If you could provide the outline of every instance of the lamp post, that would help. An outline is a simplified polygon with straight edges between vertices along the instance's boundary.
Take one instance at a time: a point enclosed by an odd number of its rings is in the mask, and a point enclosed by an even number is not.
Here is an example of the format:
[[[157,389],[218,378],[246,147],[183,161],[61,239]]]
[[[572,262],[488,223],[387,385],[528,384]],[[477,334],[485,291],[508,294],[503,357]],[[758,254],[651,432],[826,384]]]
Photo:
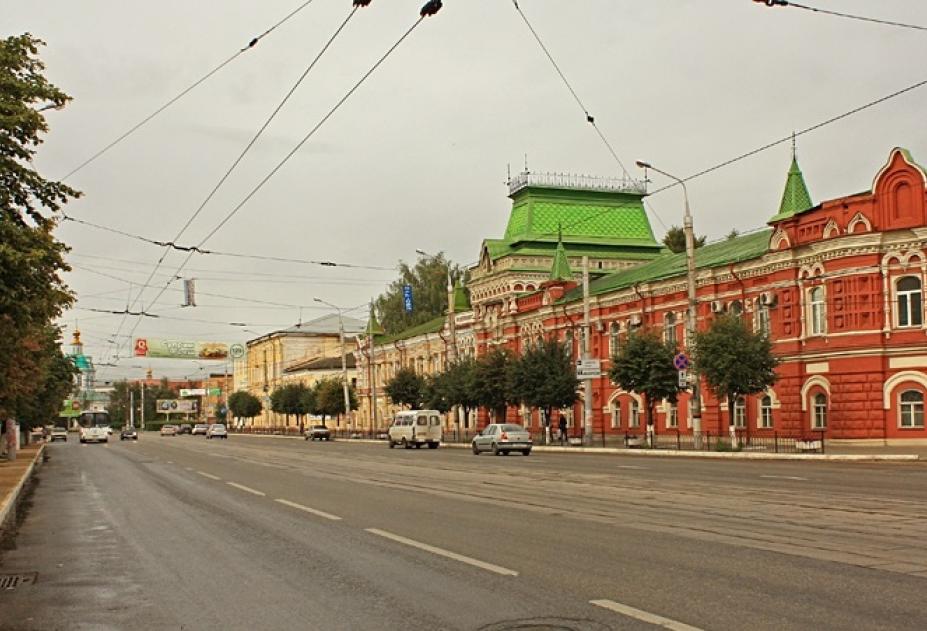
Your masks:
[[[697,329],[697,311],[695,245],[693,223],[686,184],[683,180],[660,169],[647,162],[635,161],[639,168],[653,170],[681,184],[684,195],[684,210],[683,227],[686,244],[688,308],[687,319],[687,346],[693,346]],[[701,429],[700,382],[697,367],[692,368],[691,410],[693,430],[696,446],[700,448],[701,440]]]
[[[351,410],[347,373],[346,356],[343,316],[343,309],[333,304],[316,297],[314,301],[323,304],[336,310],[339,318],[339,334],[341,350],[341,355],[343,390],[345,413],[349,421],[351,432],[353,433],[355,429],[354,424],[354,417]]]

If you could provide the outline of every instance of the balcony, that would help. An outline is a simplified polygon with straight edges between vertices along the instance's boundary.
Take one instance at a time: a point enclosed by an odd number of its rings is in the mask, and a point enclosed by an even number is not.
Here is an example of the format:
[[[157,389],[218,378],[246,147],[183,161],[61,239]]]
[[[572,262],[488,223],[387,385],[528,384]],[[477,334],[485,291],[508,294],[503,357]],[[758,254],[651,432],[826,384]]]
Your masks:
[[[641,195],[645,195],[647,190],[646,181],[629,178],[609,178],[594,176],[559,173],[539,173],[523,172],[511,178],[508,183],[510,196],[528,187],[549,188],[553,189],[587,191]]]

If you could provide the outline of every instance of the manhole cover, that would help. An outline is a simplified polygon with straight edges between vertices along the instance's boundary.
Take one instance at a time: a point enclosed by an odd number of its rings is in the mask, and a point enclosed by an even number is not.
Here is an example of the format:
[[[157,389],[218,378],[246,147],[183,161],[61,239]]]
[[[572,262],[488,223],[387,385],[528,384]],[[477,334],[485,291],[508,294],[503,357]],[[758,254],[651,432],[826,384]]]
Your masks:
[[[8,591],[9,590],[14,590],[20,587],[31,585],[36,582],[38,573],[36,572],[30,572],[32,573],[9,574],[0,575],[0,590]]]
[[[591,620],[550,617],[538,618],[504,621],[480,627],[480,631],[609,631],[610,628],[600,623]]]

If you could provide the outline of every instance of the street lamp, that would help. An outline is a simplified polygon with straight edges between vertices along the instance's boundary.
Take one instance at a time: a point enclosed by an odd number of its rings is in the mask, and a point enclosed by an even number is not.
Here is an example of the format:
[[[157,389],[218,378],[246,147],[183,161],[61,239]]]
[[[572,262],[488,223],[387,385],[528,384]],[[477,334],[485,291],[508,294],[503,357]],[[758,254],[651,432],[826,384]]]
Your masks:
[[[687,189],[685,181],[658,168],[647,162],[638,160],[636,164],[639,168],[653,170],[675,181],[682,186],[684,197],[684,212],[683,227],[686,245],[688,308],[687,321],[687,343],[690,347],[694,344],[697,327],[697,307],[695,251],[694,230]],[[697,370],[692,368],[693,378],[691,396],[691,403],[693,431],[697,447],[701,442],[701,428],[700,382]]]
[[[315,296],[314,301],[323,304],[336,310],[339,318],[339,334],[341,349],[341,357],[343,384],[343,390],[345,413],[349,420],[351,432],[353,433],[355,429],[354,424],[354,416],[351,411],[349,391],[347,372],[343,314],[344,309]]]

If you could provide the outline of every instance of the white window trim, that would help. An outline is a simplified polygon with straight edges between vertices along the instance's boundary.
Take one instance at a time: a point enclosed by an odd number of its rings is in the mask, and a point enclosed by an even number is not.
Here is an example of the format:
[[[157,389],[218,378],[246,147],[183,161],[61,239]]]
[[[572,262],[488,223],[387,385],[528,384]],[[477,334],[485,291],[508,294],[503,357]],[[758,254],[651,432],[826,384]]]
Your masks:
[[[924,306],[923,282],[919,276],[908,274],[907,275],[896,277],[893,284],[895,313],[894,322],[896,328],[903,329],[914,329],[923,328],[925,319]],[[898,288],[899,283],[906,278],[915,278],[920,284],[919,290],[912,290],[900,291]],[[913,301],[911,299],[913,295],[917,295],[920,308],[920,323],[915,323],[911,322],[912,308]],[[900,296],[907,295],[907,315],[910,323],[903,325],[901,323]]]
[[[809,337],[817,337],[827,335],[827,293],[823,284],[809,288],[808,293],[808,301],[807,312]],[[815,326],[817,322],[815,315],[815,305],[820,305],[821,316],[820,320],[820,330],[815,330]],[[821,302],[816,303],[813,299],[813,293],[820,288],[822,296]]]
[[[774,407],[774,402],[772,396],[768,394],[764,394],[758,399],[757,414],[757,429],[774,429],[775,426],[773,413]],[[763,424],[764,418],[764,410],[768,410],[770,424],[767,426]],[[763,400],[769,397],[770,403],[768,408],[763,407]]]
[[[908,430],[916,430],[925,428],[925,414],[927,414],[927,399],[922,391],[913,389],[901,391],[898,394],[898,428]],[[903,410],[902,405],[908,405],[912,406],[917,404],[911,403],[902,404],[901,397],[908,392],[914,392],[921,395],[921,425],[905,425],[902,423],[903,415]],[[911,415],[912,423],[914,419],[914,411],[912,410]]]
[[[811,429],[818,431],[826,430],[828,426],[828,422],[830,398],[827,394],[819,392],[813,395],[810,407],[811,417]],[[824,409],[824,422],[823,426],[817,425],[817,412],[818,410],[817,397],[824,396],[825,402],[823,407]]]

